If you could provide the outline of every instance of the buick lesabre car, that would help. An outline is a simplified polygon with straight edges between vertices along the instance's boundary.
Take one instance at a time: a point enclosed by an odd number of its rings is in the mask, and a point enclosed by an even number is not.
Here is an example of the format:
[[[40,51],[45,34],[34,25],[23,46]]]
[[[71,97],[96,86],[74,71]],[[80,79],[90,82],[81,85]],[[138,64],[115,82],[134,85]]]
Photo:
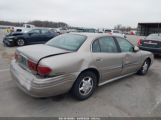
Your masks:
[[[10,70],[13,78],[21,89],[28,94],[34,97],[46,97],[59,95],[70,91],[74,97],[80,100],[84,100],[90,97],[93,93],[97,87],[130,75],[137,73],[142,75],[146,74],[150,66],[153,62],[153,57],[152,53],[144,51],[139,50],[139,48],[134,46],[127,40],[123,38],[115,36],[111,36],[106,34],[86,33],[71,33],[58,36],[52,39],[45,44],[38,45],[34,45],[22,47],[17,48],[15,55],[15,59],[11,63]]]

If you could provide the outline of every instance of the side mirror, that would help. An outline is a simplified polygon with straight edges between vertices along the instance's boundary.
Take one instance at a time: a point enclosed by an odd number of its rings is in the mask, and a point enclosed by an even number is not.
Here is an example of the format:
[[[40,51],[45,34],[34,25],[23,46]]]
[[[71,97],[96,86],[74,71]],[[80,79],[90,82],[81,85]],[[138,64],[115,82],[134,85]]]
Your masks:
[[[136,46],[134,46],[134,52],[138,52],[140,49]]]

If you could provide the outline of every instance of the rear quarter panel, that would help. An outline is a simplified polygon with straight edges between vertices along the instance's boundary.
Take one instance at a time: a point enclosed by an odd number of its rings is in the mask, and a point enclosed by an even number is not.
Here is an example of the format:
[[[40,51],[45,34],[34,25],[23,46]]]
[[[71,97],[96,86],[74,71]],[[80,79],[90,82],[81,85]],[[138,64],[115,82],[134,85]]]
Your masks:
[[[51,57],[43,59],[40,63],[41,64],[45,65],[51,68],[52,70],[51,74],[49,75],[60,75],[71,74],[75,74],[76,78],[81,72],[82,71],[90,67],[91,65],[91,60],[92,62],[91,55],[89,52],[80,52],[79,54],[76,52],[73,53],[69,53],[61,55]]]

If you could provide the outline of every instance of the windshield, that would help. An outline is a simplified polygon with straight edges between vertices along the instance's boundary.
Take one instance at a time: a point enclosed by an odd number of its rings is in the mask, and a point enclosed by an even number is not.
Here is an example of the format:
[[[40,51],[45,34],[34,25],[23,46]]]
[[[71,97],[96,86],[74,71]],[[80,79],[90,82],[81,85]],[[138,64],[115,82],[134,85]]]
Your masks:
[[[111,32],[111,30],[105,30],[105,33]]]
[[[145,38],[148,40],[160,40],[161,42],[161,34],[151,34]]]
[[[59,36],[58,36],[52,39],[46,43],[47,45],[63,49],[71,51],[77,51],[81,46],[83,44],[87,37],[82,35],[70,34],[64,34]]]

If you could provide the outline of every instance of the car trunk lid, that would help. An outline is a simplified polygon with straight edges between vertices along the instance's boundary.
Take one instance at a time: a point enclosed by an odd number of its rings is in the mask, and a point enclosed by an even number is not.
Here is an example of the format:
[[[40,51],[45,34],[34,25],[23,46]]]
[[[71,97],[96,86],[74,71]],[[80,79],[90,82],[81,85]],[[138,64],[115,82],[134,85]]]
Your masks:
[[[23,47],[17,48],[16,54],[18,54],[18,56],[14,55],[19,58],[16,59],[18,59],[17,61],[19,65],[23,68],[27,70],[29,70],[28,67],[28,60],[32,61],[36,64],[38,64],[43,58],[47,58],[47,57],[59,55],[69,53],[69,51],[53,47],[43,44],[38,44],[40,45],[32,45]]]
[[[17,49],[19,53],[20,52],[23,56],[25,56],[35,61],[37,61],[43,57],[48,56],[54,54],[59,54],[69,52],[69,51],[61,49],[54,47],[49,46],[44,44],[40,44],[38,45],[31,45],[29,46],[21,47]]]
[[[141,42],[142,46],[152,48],[161,48],[161,41],[155,40],[141,40]]]

